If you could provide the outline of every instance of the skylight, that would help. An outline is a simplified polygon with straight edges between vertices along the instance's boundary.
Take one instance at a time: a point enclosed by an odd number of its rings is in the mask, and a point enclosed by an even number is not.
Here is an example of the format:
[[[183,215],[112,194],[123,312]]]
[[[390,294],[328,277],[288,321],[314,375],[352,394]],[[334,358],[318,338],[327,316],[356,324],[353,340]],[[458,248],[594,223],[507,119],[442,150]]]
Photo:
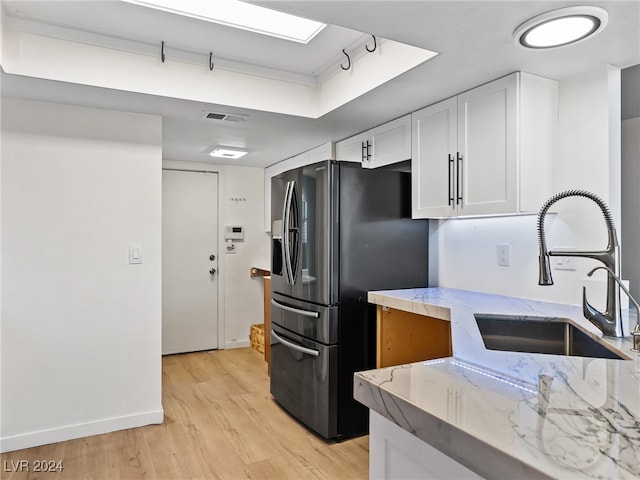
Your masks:
[[[143,0],[123,0],[123,1],[176,14],[199,19],[291,41],[306,44],[312,40],[326,25],[321,23],[236,0]]]

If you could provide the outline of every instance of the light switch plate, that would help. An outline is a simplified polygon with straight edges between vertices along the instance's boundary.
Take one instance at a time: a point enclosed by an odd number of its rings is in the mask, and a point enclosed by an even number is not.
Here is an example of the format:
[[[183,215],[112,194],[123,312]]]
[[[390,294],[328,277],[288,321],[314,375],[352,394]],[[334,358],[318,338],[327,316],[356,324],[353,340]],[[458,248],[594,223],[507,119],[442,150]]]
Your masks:
[[[500,266],[511,266],[511,254],[510,250],[511,244],[497,244],[497,264]]]
[[[129,264],[142,264],[142,248],[141,244],[129,244]]]

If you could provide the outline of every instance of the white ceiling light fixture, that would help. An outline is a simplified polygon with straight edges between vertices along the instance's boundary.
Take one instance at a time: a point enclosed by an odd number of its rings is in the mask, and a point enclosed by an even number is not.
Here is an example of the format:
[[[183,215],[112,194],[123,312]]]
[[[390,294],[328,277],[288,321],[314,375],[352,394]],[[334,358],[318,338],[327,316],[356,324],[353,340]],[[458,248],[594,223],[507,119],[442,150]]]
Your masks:
[[[602,8],[591,6],[574,6],[560,9],[544,13],[529,20],[518,27],[514,33],[516,43],[527,48],[538,49],[545,49],[559,47],[577,43],[593,36],[604,29],[608,20],[608,12]]]
[[[209,154],[210,156],[218,158],[234,159],[238,159],[246,155],[248,152],[243,150],[227,148],[228,147],[215,147]]]
[[[123,1],[176,14],[199,19],[295,42],[307,44],[327,25],[322,23],[235,0],[172,0],[123,0]]]

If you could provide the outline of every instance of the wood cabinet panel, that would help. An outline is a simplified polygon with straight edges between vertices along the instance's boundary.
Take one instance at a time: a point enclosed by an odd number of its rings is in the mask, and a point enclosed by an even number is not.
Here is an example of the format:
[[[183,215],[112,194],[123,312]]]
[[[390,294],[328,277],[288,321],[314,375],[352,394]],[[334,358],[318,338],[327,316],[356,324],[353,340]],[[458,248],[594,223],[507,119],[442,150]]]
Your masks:
[[[392,366],[439,358],[452,356],[451,327],[451,322],[409,312],[377,306],[377,368]]]

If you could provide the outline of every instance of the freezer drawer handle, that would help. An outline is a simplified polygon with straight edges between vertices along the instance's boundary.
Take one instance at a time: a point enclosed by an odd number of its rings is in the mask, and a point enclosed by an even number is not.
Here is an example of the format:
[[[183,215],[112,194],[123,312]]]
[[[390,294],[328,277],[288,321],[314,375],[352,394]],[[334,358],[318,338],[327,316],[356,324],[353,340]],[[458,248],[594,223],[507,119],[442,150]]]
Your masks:
[[[293,350],[306,354],[316,357],[318,357],[320,353],[319,351],[311,349],[301,346],[289,341],[284,339],[276,334],[274,330],[271,330],[271,335],[277,340],[287,347]]]
[[[272,299],[271,302],[272,305],[287,311],[305,316],[315,318],[319,318],[319,313],[317,312],[308,311],[299,309],[278,303],[278,302]]]

